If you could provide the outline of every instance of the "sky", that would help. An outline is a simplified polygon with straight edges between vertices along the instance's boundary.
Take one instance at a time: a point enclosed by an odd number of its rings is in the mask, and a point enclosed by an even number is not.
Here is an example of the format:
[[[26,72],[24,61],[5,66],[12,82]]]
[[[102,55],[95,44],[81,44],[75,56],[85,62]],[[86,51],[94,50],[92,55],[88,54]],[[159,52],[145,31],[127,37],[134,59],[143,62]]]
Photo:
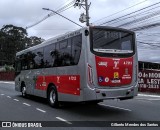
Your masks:
[[[25,28],[28,26],[32,25],[39,21],[52,12],[43,10],[41,8],[48,8],[56,11],[57,10],[63,7],[74,0],[0,0],[0,29],[4,25],[11,24]],[[92,2],[89,9],[90,23],[94,25],[98,25],[106,21],[108,21],[124,15],[129,13],[140,9],[153,4],[159,2],[159,0],[88,0],[88,3]],[[52,37],[68,32],[73,31],[80,28],[80,27],[76,25],[57,15],[53,15],[37,25],[27,29],[28,36],[35,36],[44,38],[46,40]],[[138,43],[138,56],[139,60],[143,61],[156,62],[160,63],[160,48],[150,46]],[[159,36],[157,35],[160,29],[159,27],[152,29],[137,33],[138,40],[147,42],[153,39],[159,42]],[[80,14],[86,11],[82,8],[76,7],[76,8],[72,7],[61,13],[61,14],[74,21],[82,26],[85,26],[85,23],[80,23],[79,20]],[[155,34],[156,33],[157,37],[149,36],[149,33]],[[155,17],[156,20],[159,17]],[[138,26],[139,22],[137,25]]]

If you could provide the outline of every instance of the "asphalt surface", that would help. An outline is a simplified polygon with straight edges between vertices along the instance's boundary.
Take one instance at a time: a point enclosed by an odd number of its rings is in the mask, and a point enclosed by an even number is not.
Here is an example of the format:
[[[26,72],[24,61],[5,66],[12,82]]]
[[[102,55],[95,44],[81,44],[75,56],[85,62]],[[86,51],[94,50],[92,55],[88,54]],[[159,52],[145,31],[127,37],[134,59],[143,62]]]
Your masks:
[[[132,123],[130,124],[137,123],[139,120],[138,124],[142,123],[146,123],[150,121],[156,122],[157,120],[160,125],[160,96],[154,96],[139,94],[135,99],[121,101],[117,100],[107,100],[96,105],[91,104],[73,103],[67,103],[63,104],[59,109],[52,108],[48,105],[46,100],[42,98],[31,96],[27,98],[22,98],[21,93],[14,91],[14,82],[0,82],[0,121],[7,122],[7,121],[16,122],[23,122],[21,121],[28,122],[33,122],[31,121],[39,122],[43,121],[53,124],[53,128],[46,127],[40,129],[54,129],[52,128],[61,129],[72,129],[70,130],[77,129],[93,129],[91,130],[98,129],[132,129],[160,129],[160,126],[158,127],[114,127],[118,124],[123,123]],[[113,127],[105,127],[102,125],[108,121],[110,125],[113,121]],[[34,128],[11,128],[14,129],[36,129]],[[10,128],[0,128],[0,130],[5,129],[12,129]]]

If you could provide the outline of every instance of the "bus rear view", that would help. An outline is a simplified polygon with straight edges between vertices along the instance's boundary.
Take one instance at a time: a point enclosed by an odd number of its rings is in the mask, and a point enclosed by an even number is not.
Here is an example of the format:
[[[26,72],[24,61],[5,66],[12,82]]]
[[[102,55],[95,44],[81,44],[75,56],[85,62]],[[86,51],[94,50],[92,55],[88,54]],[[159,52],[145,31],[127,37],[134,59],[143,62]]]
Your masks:
[[[88,54],[88,84],[88,88],[95,90],[97,100],[110,99],[115,99],[115,98],[123,100],[126,99],[130,99],[137,95],[138,88],[137,87],[137,65],[138,61],[137,54],[137,50],[135,40],[135,35],[134,33],[130,31],[117,28],[105,27],[91,27],[90,30],[90,53],[92,54]]]

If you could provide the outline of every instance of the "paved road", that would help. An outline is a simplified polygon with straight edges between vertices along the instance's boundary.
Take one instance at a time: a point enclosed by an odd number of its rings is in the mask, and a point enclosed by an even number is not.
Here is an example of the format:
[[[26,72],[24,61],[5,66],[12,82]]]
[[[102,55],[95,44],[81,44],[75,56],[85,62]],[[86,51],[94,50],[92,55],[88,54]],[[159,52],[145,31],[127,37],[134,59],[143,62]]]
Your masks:
[[[25,98],[21,97],[21,93],[15,91],[14,88],[14,82],[0,82],[0,121],[54,121],[58,121],[68,125],[68,126],[72,126],[74,124],[81,123],[82,126],[84,122],[74,122],[77,121],[96,121],[94,122],[88,122],[88,124],[91,123],[95,126],[97,121],[114,121],[112,122],[123,121],[127,122],[130,121],[160,121],[160,98],[159,96],[155,96],[143,95],[141,94],[134,99],[130,100],[121,101],[117,100],[108,100],[98,104],[99,105],[84,104],[80,104],[74,103],[66,104],[59,109],[55,109],[50,107],[46,102],[46,100],[42,98],[34,97]],[[145,129],[150,129],[147,127],[142,127]],[[100,122],[103,123],[105,122]],[[0,130],[2,129],[1,127]]]

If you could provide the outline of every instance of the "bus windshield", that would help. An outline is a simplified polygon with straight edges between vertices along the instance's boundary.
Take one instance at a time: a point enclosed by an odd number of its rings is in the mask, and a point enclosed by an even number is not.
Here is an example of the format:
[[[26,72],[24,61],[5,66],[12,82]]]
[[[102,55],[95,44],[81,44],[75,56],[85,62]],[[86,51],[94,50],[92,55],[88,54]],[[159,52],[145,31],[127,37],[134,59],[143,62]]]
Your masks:
[[[119,31],[107,29],[100,29],[94,28],[96,29],[92,29],[91,38],[91,48],[94,52],[99,53],[109,53],[124,54],[133,53],[134,49],[133,51],[133,34],[128,32],[123,31]]]

